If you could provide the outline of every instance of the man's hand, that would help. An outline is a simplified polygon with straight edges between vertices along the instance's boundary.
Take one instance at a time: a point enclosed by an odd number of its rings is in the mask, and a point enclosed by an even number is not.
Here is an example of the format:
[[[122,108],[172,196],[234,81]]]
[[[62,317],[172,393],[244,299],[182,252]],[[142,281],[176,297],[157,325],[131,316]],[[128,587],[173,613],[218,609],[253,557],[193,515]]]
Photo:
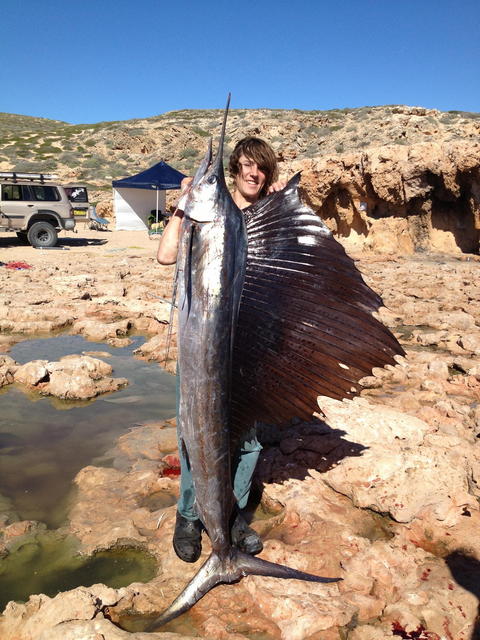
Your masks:
[[[181,182],[181,194],[177,202],[177,207],[171,217],[161,236],[157,252],[157,260],[160,264],[165,265],[175,264],[177,258],[180,232],[184,213],[183,210],[186,196],[191,187],[193,181],[193,177],[185,177]]]
[[[186,189],[190,187],[190,186],[193,181],[193,177],[188,176],[184,178],[183,178],[181,182],[181,192],[183,193]]]
[[[287,180],[279,180],[271,184],[267,192],[269,194],[282,190],[286,185],[287,184]]]
[[[180,209],[184,208],[182,206],[185,202],[185,198],[184,198],[190,189],[193,181],[193,177],[188,176],[183,178],[181,182],[181,190],[179,198],[177,200],[176,206]]]

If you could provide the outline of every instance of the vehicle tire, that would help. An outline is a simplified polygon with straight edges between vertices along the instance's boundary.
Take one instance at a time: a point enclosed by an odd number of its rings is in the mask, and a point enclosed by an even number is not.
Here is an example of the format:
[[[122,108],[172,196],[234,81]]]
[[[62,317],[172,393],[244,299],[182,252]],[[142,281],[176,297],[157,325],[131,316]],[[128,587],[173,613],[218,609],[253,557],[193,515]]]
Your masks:
[[[58,237],[56,230],[49,222],[36,222],[29,228],[27,235],[29,243],[34,247],[52,247],[56,245]]]
[[[22,231],[20,232],[16,232],[17,237],[22,244],[29,244],[29,241],[27,236],[27,232]]]

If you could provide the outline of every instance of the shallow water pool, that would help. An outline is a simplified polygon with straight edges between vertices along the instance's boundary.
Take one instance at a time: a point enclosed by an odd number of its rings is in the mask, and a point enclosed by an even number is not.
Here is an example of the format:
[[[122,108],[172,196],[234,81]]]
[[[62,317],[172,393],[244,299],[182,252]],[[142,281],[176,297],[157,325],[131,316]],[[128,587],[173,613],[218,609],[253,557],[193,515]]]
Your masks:
[[[43,593],[52,597],[62,591],[66,591],[79,586],[90,586],[97,583],[102,583],[113,588],[119,588],[135,582],[147,582],[155,576],[157,569],[157,563],[151,555],[139,549],[129,548],[114,549],[97,553],[88,557],[79,555],[77,551],[78,543],[74,538],[47,531],[30,538],[2,560],[0,571],[0,612],[9,600],[26,601],[31,594]]]
[[[124,348],[115,348],[103,343],[89,342],[79,335],[64,335],[51,338],[44,338],[25,341],[14,346],[8,354],[19,363],[40,359],[57,360],[64,355],[101,352],[110,356],[92,354],[113,366],[113,377],[126,377],[130,384],[121,390],[86,401],[63,401],[24,390],[20,385],[10,385],[0,391],[0,513],[13,513],[13,519],[30,519],[44,522],[52,529],[64,523],[68,503],[72,490],[72,480],[78,471],[89,464],[99,463],[105,466],[104,454],[113,446],[117,438],[137,423],[172,418],[175,413],[175,378],[160,368],[157,363],[147,363],[133,357],[133,351],[145,341],[141,336],[132,337],[132,344]]]

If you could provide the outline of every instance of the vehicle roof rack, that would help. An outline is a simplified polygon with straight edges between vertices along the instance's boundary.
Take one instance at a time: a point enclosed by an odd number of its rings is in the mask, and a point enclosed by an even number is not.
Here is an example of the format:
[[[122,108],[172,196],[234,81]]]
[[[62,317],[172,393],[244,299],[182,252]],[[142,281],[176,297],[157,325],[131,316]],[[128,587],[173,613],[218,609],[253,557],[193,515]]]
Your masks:
[[[39,181],[42,183],[49,180],[55,180],[59,177],[54,174],[33,173],[13,172],[0,172],[0,178],[10,179],[14,182],[17,182],[17,180],[22,180]]]

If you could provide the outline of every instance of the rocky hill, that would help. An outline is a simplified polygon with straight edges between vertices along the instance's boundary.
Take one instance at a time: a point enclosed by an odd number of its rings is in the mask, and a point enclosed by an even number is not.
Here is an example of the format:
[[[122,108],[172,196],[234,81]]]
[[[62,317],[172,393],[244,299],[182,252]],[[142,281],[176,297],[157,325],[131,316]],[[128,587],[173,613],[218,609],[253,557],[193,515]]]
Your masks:
[[[480,113],[453,111],[447,113],[422,107],[392,106],[322,111],[277,110],[233,110],[229,117],[225,155],[229,154],[237,140],[246,135],[257,135],[270,141],[277,153],[283,176],[302,169],[304,197],[349,246],[387,251],[439,250],[477,252],[480,221]],[[111,213],[111,181],[141,171],[162,159],[188,175],[194,171],[205,149],[208,137],[219,135],[222,110],[183,110],[143,119],[80,125],[13,114],[0,114],[0,170],[55,172],[65,181],[80,181],[87,184],[103,215]]]

